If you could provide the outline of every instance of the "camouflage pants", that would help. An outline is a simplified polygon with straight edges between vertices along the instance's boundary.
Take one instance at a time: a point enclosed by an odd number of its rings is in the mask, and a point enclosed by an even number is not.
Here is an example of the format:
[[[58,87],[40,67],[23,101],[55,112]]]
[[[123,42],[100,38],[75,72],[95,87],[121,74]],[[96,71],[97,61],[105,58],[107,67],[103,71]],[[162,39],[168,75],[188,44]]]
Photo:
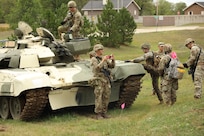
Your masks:
[[[161,82],[161,91],[162,91],[165,103],[169,105],[169,104],[173,104],[175,103],[177,98],[176,94],[176,90],[178,90],[178,79],[170,79],[166,76],[165,78],[164,76]]]
[[[202,65],[197,65],[194,75],[194,84],[195,90],[194,95],[200,97],[201,97],[202,91],[202,84],[204,76],[204,66]]]
[[[67,33],[69,31],[70,27],[67,25],[63,25],[58,27],[58,33],[60,39],[61,37],[62,32],[63,33]],[[80,38],[80,35],[79,31],[79,30],[72,33],[74,39],[75,38]]]
[[[105,82],[101,80],[97,80],[97,86],[96,84],[94,92],[95,96],[95,113],[107,113],[108,107],[110,96],[111,91],[110,89],[110,85],[109,81],[105,80],[107,81]]]
[[[159,101],[163,101],[162,95],[160,90],[159,87],[159,75],[157,75],[150,73],[152,80],[152,85],[157,96]]]

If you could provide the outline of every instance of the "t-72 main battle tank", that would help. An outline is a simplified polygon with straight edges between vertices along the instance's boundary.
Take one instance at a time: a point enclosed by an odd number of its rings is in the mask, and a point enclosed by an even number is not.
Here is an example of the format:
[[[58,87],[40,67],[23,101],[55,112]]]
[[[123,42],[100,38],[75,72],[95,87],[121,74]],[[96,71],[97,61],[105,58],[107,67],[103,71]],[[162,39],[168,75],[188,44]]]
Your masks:
[[[6,119],[10,118],[17,119],[26,120],[28,121],[40,117],[46,106],[50,106],[52,110],[62,109],[67,107],[82,106],[94,105],[94,89],[87,83],[93,76],[89,60],[83,60],[75,61],[73,55],[77,55],[87,53],[90,49],[90,42],[87,38],[69,40],[69,42],[59,42],[54,37],[47,29],[41,27],[36,29],[38,36],[34,36],[31,34],[32,28],[24,22],[19,22],[18,27],[15,31],[19,39],[16,41],[7,41],[4,47],[0,48],[0,114],[1,118]],[[110,100],[111,104],[115,104],[116,107],[120,107],[122,103],[126,103],[126,108],[132,105],[140,90],[141,86],[141,79],[145,74],[145,70],[141,64],[133,63],[125,63],[122,61],[116,61],[116,66],[112,71],[113,77],[111,95]]]

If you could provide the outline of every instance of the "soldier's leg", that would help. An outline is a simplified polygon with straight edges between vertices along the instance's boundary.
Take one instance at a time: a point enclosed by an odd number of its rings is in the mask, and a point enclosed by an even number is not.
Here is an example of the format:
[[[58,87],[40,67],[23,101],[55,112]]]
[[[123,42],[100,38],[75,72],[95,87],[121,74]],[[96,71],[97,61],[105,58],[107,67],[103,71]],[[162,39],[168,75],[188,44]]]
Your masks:
[[[202,83],[203,79],[202,81],[203,76],[202,72],[203,74],[201,67],[199,66],[197,66],[194,76],[194,85],[195,89],[194,94],[194,98],[199,98],[197,99],[201,98],[202,88]]]
[[[66,33],[68,31],[69,27],[67,26],[61,25],[63,26],[59,26],[58,29],[58,35],[60,39],[62,39],[61,36],[62,33]]]
[[[172,83],[171,97],[171,105],[172,105],[176,102],[177,98],[176,93],[178,89],[178,80],[176,79],[174,79]]]
[[[157,96],[159,101],[162,103],[163,101],[162,95],[160,90],[159,87],[159,76],[155,75],[152,75],[152,81],[153,87]]]
[[[104,89],[102,97],[102,102],[103,106],[102,113],[106,114],[108,109],[109,102],[110,98],[111,90],[109,83],[105,84],[104,82],[104,88],[103,86]]]
[[[95,93],[95,107],[94,112],[97,113],[102,113],[102,90],[103,92],[102,88],[103,89],[100,83],[98,86],[95,86],[94,95]]]
[[[163,79],[162,81],[162,85],[161,88],[164,100],[164,102],[168,105],[172,104],[171,103],[171,91],[170,90],[172,89],[170,85],[169,84],[168,80]]]

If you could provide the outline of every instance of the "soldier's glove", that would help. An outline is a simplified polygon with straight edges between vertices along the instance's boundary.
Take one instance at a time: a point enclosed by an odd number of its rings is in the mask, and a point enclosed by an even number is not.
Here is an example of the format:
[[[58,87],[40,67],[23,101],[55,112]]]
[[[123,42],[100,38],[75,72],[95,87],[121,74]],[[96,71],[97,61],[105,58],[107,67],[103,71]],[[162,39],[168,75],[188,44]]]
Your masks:
[[[70,30],[66,33],[71,34],[74,32],[71,30]]]
[[[149,68],[147,64],[142,64],[145,70],[149,70]]]
[[[183,63],[183,65],[185,68],[189,68],[188,67],[187,63]]]
[[[61,25],[63,25],[67,22],[65,21],[63,21],[62,20]]]
[[[126,60],[123,62],[127,63],[132,62],[130,60]]]

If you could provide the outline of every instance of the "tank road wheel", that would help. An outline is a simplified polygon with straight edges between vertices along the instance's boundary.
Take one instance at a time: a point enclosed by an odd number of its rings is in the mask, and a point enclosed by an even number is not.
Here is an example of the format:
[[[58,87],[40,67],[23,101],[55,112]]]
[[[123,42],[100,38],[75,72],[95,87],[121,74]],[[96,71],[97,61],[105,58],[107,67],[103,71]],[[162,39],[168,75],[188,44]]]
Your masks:
[[[10,110],[12,118],[16,120],[19,119],[20,119],[21,111],[22,113],[23,105],[24,105],[22,99],[19,98],[21,97],[14,97],[10,98]]]
[[[137,97],[138,93],[139,94],[141,87],[141,81],[140,81],[143,76],[131,76],[129,77],[123,81],[122,86],[121,84],[120,90],[119,99],[116,104],[116,107],[120,108],[120,107],[124,102],[125,104],[125,108],[129,108],[134,102]]]
[[[2,119],[8,119],[10,117],[9,104],[9,98],[5,97],[0,97],[0,115]]]

